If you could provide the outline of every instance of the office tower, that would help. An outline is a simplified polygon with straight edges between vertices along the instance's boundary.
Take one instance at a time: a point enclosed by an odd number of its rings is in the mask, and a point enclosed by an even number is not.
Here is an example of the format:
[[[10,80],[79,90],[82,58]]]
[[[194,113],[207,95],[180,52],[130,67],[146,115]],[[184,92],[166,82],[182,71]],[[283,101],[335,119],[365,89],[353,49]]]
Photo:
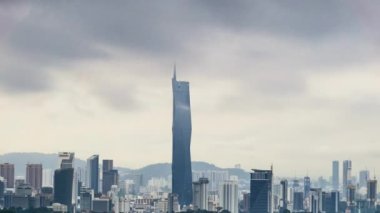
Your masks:
[[[207,185],[209,182],[207,178],[199,178],[199,180],[195,182],[193,182],[193,205],[195,209],[207,210],[208,208],[208,189]]]
[[[238,185],[236,181],[228,180],[221,185],[220,194],[220,206],[224,208],[223,209],[230,211],[232,213],[238,213]]]
[[[242,205],[241,212],[244,213],[249,213],[250,205],[250,193],[244,193],[243,196]],[[209,211],[211,211],[210,208]]]
[[[371,180],[368,180],[367,185],[367,199],[369,200],[371,208],[372,207],[374,207],[376,203],[377,197],[377,180],[375,179]]]
[[[339,161],[333,161],[332,164],[332,186],[334,190],[339,190]]]
[[[3,206],[4,195],[5,187],[5,182],[3,177],[0,177],[0,206]]]
[[[49,186],[43,186],[41,189],[41,196],[43,196],[45,201],[44,201],[46,204],[48,206],[52,204],[54,200],[54,192],[53,187]]]
[[[76,189],[74,182],[74,170],[73,165],[74,157],[74,153],[67,152],[59,153],[59,162],[60,168],[54,171],[54,202],[62,204],[67,206],[68,210],[71,212],[73,208],[73,204],[75,204],[76,199],[75,195]]]
[[[51,169],[43,169],[43,175],[42,182],[42,186],[53,186],[53,173]]]
[[[111,212],[111,206],[112,208],[111,201],[109,198],[94,198],[92,204],[92,208],[93,208],[91,212],[100,213],[106,213]]]
[[[304,196],[307,197],[308,197],[311,187],[311,184],[310,177],[306,176],[305,178],[304,176]]]
[[[74,168],[73,164],[74,162],[74,153],[70,152],[60,152],[59,154],[58,152],[59,160],[59,166],[61,169],[70,168]]]
[[[94,193],[93,189],[85,188],[81,188],[80,195],[80,211],[83,212],[91,212],[92,210],[92,202],[94,198]]]
[[[273,172],[271,167],[271,170],[265,170],[253,169],[253,173],[251,173],[250,182],[250,213],[271,213],[273,212],[272,205],[272,186]]]
[[[352,164],[351,160],[347,160],[343,161],[343,197],[346,198],[347,198],[347,188],[351,181],[351,174]]]
[[[173,115],[172,138],[173,142],[172,163],[172,192],[178,195],[180,206],[192,204],[192,180],[191,157],[190,151],[191,135],[192,128],[191,123],[190,98],[189,89],[189,82],[181,81],[177,81],[176,76],[176,71],[174,66],[174,74],[172,79],[173,99]]]
[[[293,212],[302,211],[304,210],[304,203],[303,205],[304,200],[304,196],[303,192],[297,192],[297,191],[293,193]]]
[[[347,193],[346,198],[347,196],[347,201],[348,205],[353,206],[355,201],[356,189],[355,185],[351,184],[350,183],[347,187]]]
[[[281,205],[280,212],[285,212],[286,209],[287,211],[288,195],[287,197],[288,191],[288,182],[287,180],[283,180],[280,182],[281,186]]]
[[[171,193],[169,193],[168,196],[168,213],[172,213],[177,212],[180,210],[179,206],[178,195]]]
[[[369,179],[369,171],[367,170],[363,170],[359,172],[359,185],[360,189],[362,187],[367,187],[367,182]]]
[[[320,188],[310,188],[309,194],[310,202],[310,209],[311,213],[318,213],[322,212],[322,189]]]
[[[229,174],[228,170],[206,170],[204,171],[194,171],[192,172],[193,176],[192,178],[193,180],[197,180],[202,177],[208,178],[209,182],[208,187],[209,192],[216,192],[218,191],[221,184],[225,181],[229,179]]]
[[[322,192],[322,210],[326,213],[338,213],[339,207],[339,191],[333,191],[331,192]]]
[[[113,168],[113,160],[105,159],[104,161],[103,159],[102,170],[103,172],[106,171],[112,170]]]
[[[16,188],[20,185],[25,184],[25,178],[21,176],[17,176],[19,177],[16,177],[14,182],[15,184],[14,183],[14,188]]]
[[[26,167],[26,183],[33,187],[34,189],[38,191],[41,189],[42,185],[42,173],[43,169],[42,168],[42,164],[27,164]]]
[[[14,171],[14,164],[6,163],[2,164],[0,164],[0,176],[4,178],[6,182],[6,188],[14,188],[14,178],[15,180]]]
[[[87,159],[87,185],[85,185],[89,188],[93,189],[95,194],[99,192],[98,188],[99,180],[99,157],[98,155],[94,155]]]
[[[118,185],[118,170],[112,169],[113,170],[104,171],[103,174],[102,191],[103,194],[107,194],[111,189],[113,185]]]

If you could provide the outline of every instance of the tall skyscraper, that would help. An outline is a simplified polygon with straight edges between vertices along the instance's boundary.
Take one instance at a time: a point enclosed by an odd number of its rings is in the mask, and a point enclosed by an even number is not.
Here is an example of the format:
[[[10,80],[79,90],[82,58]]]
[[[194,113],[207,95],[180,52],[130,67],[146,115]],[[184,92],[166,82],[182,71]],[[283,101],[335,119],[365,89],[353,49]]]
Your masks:
[[[74,182],[74,170],[73,165],[74,157],[74,153],[68,152],[60,152],[59,155],[59,162],[60,168],[54,171],[54,202],[66,205],[70,212],[76,200],[76,188]]]
[[[93,189],[95,194],[98,193],[99,175],[99,157],[98,155],[94,155],[87,159],[87,181],[86,181],[88,185],[86,186],[89,188]]]
[[[336,191],[326,192],[322,192],[322,205],[323,209],[322,210],[327,213],[338,213],[339,209],[339,191],[334,190]]]
[[[6,163],[2,164],[0,164],[0,176],[4,178],[6,182],[6,188],[14,188],[15,177],[14,174],[14,164]]]
[[[303,205],[304,200],[304,196],[303,192],[297,192],[297,191],[293,193],[293,211],[300,211],[304,210],[304,203]]]
[[[310,203],[310,212],[313,213],[321,213],[322,211],[322,200],[323,202],[322,195],[322,189],[320,188],[311,188],[309,193]]]
[[[343,197],[346,198],[347,198],[347,192],[348,194],[347,188],[350,183],[351,179],[351,174],[352,164],[351,160],[346,160],[344,161],[343,162]]]
[[[359,187],[367,187],[367,181],[368,181],[370,176],[369,175],[369,171],[367,170],[363,170],[359,172]]]
[[[199,180],[195,182],[193,182],[193,205],[195,209],[207,210],[208,208],[208,189],[207,185],[209,182],[207,178],[199,178]]]
[[[33,187],[34,189],[38,191],[41,189],[42,185],[42,173],[43,171],[42,164],[27,164],[26,167],[26,183]]]
[[[311,187],[311,184],[310,177],[306,176],[305,178],[304,176],[304,194],[305,198],[308,197]]]
[[[102,192],[103,194],[107,194],[111,189],[112,185],[118,185],[118,170],[113,169],[113,160],[103,160],[103,166],[102,188]]]
[[[118,170],[112,169],[113,170],[105,171],[103,173],[102,188],[102,192],[103,194],[107,194],[111,189],[113,185],[118,185],[119,176],[118,175]]]
[[[339,161],[333,161],[332,164],[332,186],[334,190],[338,190],[339,188]]]
[[[220,194],[220,206],[232,213],[238,213],[238,185],[236,181],[228,180],[221,185]]]
[[[173,99],[173,115],[172,138],[173,142],[172,163],[172,192],[178,195],[178,198],[180,206],[192,204],[192,180],[191,157],[190,151],[191,135],[192,128],[191,123],[190,98],[189,89],[189,82],[181,81],[177,81],[176,76],[176,71],[174,66],[174,74],[172,79]]]
[[[367,185],[367,199],[369,200],[371,208],[372,207],[374,207],[376,203],[377,197],[377,180],[375,179],[371,180],[368,180]]]
[[[287,211],[288,195],[288,182],[287,180],[283,180],[280,182],[281,186],[281,205],[280,212],[285,212],[286,209]]]
[[[102,169],[103,173],[104,171],[108,171],[113,169],[113,160],[105,159],[104,158],[102,165]]]
[[[263,170],[253,169],[253,173],[251,173],[250,186],[250,213],[271,213],[273,212],[272,205],[272,187],[273,173],[272,169],[270,170]]]
[[[42,186],[53,186],[53,171],[50,169],[43,169],[43,173]]]

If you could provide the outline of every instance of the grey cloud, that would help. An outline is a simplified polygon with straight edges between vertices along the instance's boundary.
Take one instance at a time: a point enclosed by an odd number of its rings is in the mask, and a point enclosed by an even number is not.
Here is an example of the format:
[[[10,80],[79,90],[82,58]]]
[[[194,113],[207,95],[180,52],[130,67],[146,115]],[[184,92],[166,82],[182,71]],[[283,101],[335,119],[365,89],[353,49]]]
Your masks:
[[[49,68],[68,65],[84,59],[103,58],[108,56],[107,48],[116,48],[167,61],[172,61],[178,58],[191,58],[188,48],[185,44],[190,41],[197,41],[209,36],[216,30],[237,34],[254,35],[258,33],[265,34],[280,39],[284,37],[310,47],[311,53],[305,57],[300,56],[300,61],[314,60],[315,64],[333,63],[337,61],[348,61],[359,58],[368,59],[377,50],[360,49],[360,51],[351,44],[343,55],[339,46],[326,47],[322,49],[318,48],[322,42],[338,40],[342,38],[348,39],[346,45],[364,38],[377,39],[362,33],[362,23],[379,15],[373,10],[369,10],[370,17],[364,15],[362,10],[368,7],[380,7],[377,3],[366,1],[358,3],[354,1],[252,1],[197,1],[184,2],[176,1],[114,1],[110,4],[99,1],[58,2],[54,1],[41,1],[17,3],[15,7],[29,8],[29,13],[25,18],[14,22],[8,36],[1,41],[11,50],[10,54],[17,58],[17,62],[2,71],[4,75],[15,70],[23,70],[32,74],[34,70],[39,70],[40,75],[29,75],[29,85],[36,85],[30,89],[48,88],[38,77],[50,78]],[[284,94],[302,92],[304,80],[297,69],[299,62],[295,61],[294,65],[281,61],[271,62],[267,59],[277,60],[278,55],[267,54],[266,66],[252,66],[251,69],[240,71],[242,75],[251,77],[241,79],[248,85],[253,81],[257,91],[273,94]],[[253,74],[249,72],[264,72],[282,69],[281,76],[264,76],[260,74]],[[6,82],[2,85],[7,88],[18,90],[19,83]],[[288,61],[298,59],[287,56],[279,49],[277,54],[282,55]],[[19,69],[20,64],[34,64],[26,69]],[[259,52],[266,47],[262,46],[255,53]],[[202,57],[201,52],[197,52],[197,57]],[[13,5],[9,1],[1,4]],[[316,50],[314,59],[312,51]]]

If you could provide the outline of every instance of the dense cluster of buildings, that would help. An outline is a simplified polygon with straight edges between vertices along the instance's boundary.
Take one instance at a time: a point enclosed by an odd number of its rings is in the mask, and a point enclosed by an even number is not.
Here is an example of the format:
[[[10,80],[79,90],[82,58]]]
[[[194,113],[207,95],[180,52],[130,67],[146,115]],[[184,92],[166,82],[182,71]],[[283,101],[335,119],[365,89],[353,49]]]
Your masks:
[[[173,97],[173,127],[172,174],[168,177],[154,177],[144,181],[143,176],[139,174],[119,172],[113,165],[113,160],[103,159],[100,165],[99,155],[94,155],[89,157],[85,168],[74,167],[74,153],[70,152],[59,153],[59,161],[54,173],[50,170],[44,170],[42,164],[27,164],[24,178],[15,177],[15,169],[13,164],[9,163],[0,164],[0,208],[19,208],[24,209],[44,207],[48,208],[55,212],[116,212],[159,213],[203,210],[215,212],[227,211],[233,213],[284,213],[288,212],[311,213],[339,213],[343,212],[362,213],[374,213],[380,210],[377,201],[377,182],[376,178],[371,179],[368,170],[360,171],[358,178],[352,174],[352,162],[348,160],[343,161],[342,174],[339,169],[340,161],[332,161],[332,176],[330,181],[322,178],[314,180],[307,176],[303,178],[280,178],[274,176],[273,166],[269,170],[253,169],[246,183],[235,175],[230,175],[227,170],[215,170],[193,171],[191,165],[190,143],[191,139],[191,121],[189,83],[184,81],[177,81],[175,71],[172,79]]]

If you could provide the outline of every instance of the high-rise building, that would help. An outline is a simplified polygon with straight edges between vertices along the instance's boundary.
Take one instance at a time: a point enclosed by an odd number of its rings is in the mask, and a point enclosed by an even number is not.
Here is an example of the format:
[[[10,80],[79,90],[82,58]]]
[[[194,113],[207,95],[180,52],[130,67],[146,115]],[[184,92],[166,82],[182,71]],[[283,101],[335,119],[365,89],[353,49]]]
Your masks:
[[[3,202],[4,195],[5,189],[5,183],[4,178],[0,176],[0,206],[2,206]]]
[[[253,173],[251,173],[250,184],[250,213],[271,213],[273,212],[272,205],[272,187],[273,173],[272,169],[270,170],[263,170],[253,169]]]
[[[304,203],[303,205],[304,200],[304,196],[303,192],[301,192],[295,191],[293,194],[293,212],[303,211],[304,209]]]
[[[68,152],[59,153],[59,162],[60,168],[54,171],[54,202],[62,204],[67,206],[70,212],[71,211],[76,200],[75,191],[76,193],[76,187],[74,183],[74,170],[73,165],[74,157],[74,153]]]
[[[363,170],[359,172],[359,185],[360,189],[362,187],[367,187],[367,181],[368,181],[370,176],[369,175],[369,171],[367,170]]]
[[[2,164],[0,164],[0,176],[4,178],[6,182],[6,188],[14,188],[15,177],[14,174],[14,164],[6,163]]]
[[[346,160],[344,161],[343,162],[343,193],[343,197],[346,198],[347,198],[347,188],[351,181],[351,174],[352,164],[351,160]]]
[[[227,210],[232,213],[238,213],[238,185],[236,181],[228,180],[221,185],[220,194],[220,206],[224,208],[223,209]]]
[[[118,174],[118,170],[112,169],[113,170],[104,171],[103,174],[102,191],[103,194],[107,194],[111,189],[113,185],[118,185],[118,181],[119,177]]]
[[[333,161],[332,164],[332,186],[334,190],[339,190],[339,161]]]
[[[321,213],[322,211],[322,200],[323,202],[322,195],[322,189],[320,188],[311,188],[309,192],[310,206],[310,212],[313,213]]]
[[[283,180],[280,182],[281,186],[281,205],[280,212],[285,212],[286,209],[287,211],[288,206],[287,208],[288,200],[288,182],[287,180]]]
[[[191,124],[190,98],[189,89],[189,82],[181,81],[177,81],[175,67],[174,70],[174,74],[172,79],[173,99],[173,115],[172,138],[173,142],[172,163],[172,192],[178,195],[178,198],[180,206],[192,204],[192,178],[191,159],[190,148],[192,127]]]
[[[43,175],[42,182],[42,186],[53,186],[53,173],[51,169],[43,169]]]
[[[80,194],[80,211],[83,212],[91,212],[92,210],[92,202],[94,198],[94,191],[92,189],[86,188],[82,188],[79,194]]]
[[[377,197],[377,180],[375,179],[371,180],[368,180],[367,185],[367,199],[369,200],[371,208],[372,207],[374,207],[376,203]]]
[[[88,185],[86,186],[89,188],[93,189],[95,194],[98,193],[99,175],[99,157],[98,155],[94,155],[87,159],[87,181],[86,181]]]
[[[355,185],[351,184],[350,183],[347,187],[347,194],[346,196],[348,205],[353,206],[355,203],[356,192],[356,188]]]
[[[322,210],[326,213],[338,213],[339,209],[339,191],[332,191],[330,192],[322,192]]]
[[[192,178],[193,180],[197,180],[200,178],[204,177],[208,179],[209,180],[208,187],[208,191],[212,193],[216,193],[219,189],[221,184],[225,182],[223,181],[229,180],[230,175],[229,174],[228,170],[206,170],[204,171],[194,171],[192,172],[193,176]]]
[[[103,173],[104,171],[108,171],[113,169],[113,160],[105,159],[103,160],[102,169]]]
[[[176,194],[170,193],[168,195],[168,213],[172,213],[177,212],[181,209],[179,207],[178,196]]]
[[[207,178],[199,178],[199,180],[195,182],[193,182],[193,205],[195,209],[207,210],[208,208],[208,189],[207,185],[209,182]]]
[[[33,187],[34,189],[38,191],[41,189],[42,185],[42,173],[43,171],[42,164],[27,164],[26,167],[26,183]]]
[[[306,176],[305,178],[304,176],[304,194],[305,198],[309,196],[309,194],[311,187],[311,182],[310,177]]]

